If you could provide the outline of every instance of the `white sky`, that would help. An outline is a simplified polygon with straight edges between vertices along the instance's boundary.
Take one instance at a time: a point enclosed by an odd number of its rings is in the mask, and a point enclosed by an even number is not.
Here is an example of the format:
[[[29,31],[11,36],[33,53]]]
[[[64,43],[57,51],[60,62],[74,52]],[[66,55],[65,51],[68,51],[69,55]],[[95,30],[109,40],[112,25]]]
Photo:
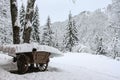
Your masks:
[[[69,11],[71,11],[72,15],[76,15],[83,11],[87,10],[88,11],[93,11],[99,8],[103,9],[105,7],[112,2],[110,1],[112,0],[76,0],[75,4],[71,1],[73,0],[36,0],[36,4],[37,4],[39,8],[40,18],[40,24],[43,25],[46,23],[48,15],[50,16],[51,20],[52,23],[58,21],[63,21],[67,19],[68,17]],[[27,0],[18,0],[18,4],[20,5],[21,4],[20,1],[25,1],[23,2],[25,5]]]

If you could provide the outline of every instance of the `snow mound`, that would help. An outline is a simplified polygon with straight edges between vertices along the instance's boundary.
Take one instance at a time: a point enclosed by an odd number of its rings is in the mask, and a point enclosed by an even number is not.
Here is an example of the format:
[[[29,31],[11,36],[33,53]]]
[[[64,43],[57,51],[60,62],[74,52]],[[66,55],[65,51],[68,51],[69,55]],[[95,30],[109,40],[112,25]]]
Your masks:
[[[0,53],[0,65],[4,65],[12,62],[12,57],[4,54]]]
[[[36,51],[43,51],[50,52],[51,53],[50,57],[55,57],[62,56],[62,52],[55,48],[45,45],[40,45],[36,43],[33,43],[29,44],[26,43],[22,44],[16,44],[4,45],[0,46],[0,51],[3,51],[4,53],[8,53],[8,55],[15,56],[15,53],[28,52],[32,52],[32,49],[35,48],[38,50]]]
[[[81,44],[78,45],[73,48],[73,52],[85,53],[89,53],[93,51],[89,48]]]

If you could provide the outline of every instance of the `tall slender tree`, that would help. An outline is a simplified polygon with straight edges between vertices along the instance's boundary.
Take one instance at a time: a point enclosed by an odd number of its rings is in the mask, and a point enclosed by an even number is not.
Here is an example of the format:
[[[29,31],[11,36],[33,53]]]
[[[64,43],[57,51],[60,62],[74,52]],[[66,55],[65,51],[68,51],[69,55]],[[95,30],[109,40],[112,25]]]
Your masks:
[[[23,30],[25,23],[25,8],[23,4],[22,3],[19,13],[20,11],[19,18],[22,31]]]
[[[30,39],[32,28],[32,21],[34,10],[34,5],[36,0],[28,0],[27,5],[26,13],[25,20],[25,24],[23,34],[23,42],[26,43],[30,43]]]
[[[72,47],[78,42],[77,34],[77,30],[76,27],[75,22],[72,18],[72,14],[70,12],[69,17],[67,28],[66,31],[67,29],[67,33],[66,33],[64,42],[66,50],[71,52],[72,51]]]
[[[53,33],[51,29],[51,23],[49,15],[48,17],[46,27],[44,28],[44,32],[42,38],[42,44],[44,45],[53,46],[54,45],[53,40]]]
[[[40,34],[39,29],[40,25],[39,18],[39,10],[37,6],[38,5],[36,5],[33,17],[32,24],[32,36],[31,34],[32,38],[31,36],[32,40],[31,38],[32,41],[40,43]]]
[[[19,12],[20,12],[19,16],[20,24],[20,38],[22,42],[22,40],[23,33],[25,22],[25,8],[23,4],[22,4]]]
[[[20,39],[19,32],[20,29],[17,23],[18,23],[17,16],[18,18],[18,13],[17,4],[17,0],[10,0],[10,4],[11,14],[12,23],[13,35],[13,43],[15,44],[19,44],[20,43]]]
[[[118,55],[119,51],[119,46],[118,42],[119,44],[119,39],[117,35],[113,37],[113,44],[112,46],[113,50],[112,48],[113,55],[114,60]]]

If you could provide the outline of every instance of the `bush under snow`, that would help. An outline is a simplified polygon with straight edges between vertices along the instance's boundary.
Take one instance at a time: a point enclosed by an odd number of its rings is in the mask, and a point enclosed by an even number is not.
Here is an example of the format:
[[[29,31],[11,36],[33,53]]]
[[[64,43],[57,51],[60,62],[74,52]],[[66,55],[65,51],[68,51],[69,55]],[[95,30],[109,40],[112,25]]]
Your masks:
[[[73,48],[73,52],[85,53],[89,53],[92,52],[90,53],[94,52],[88,47],[81,44],[78,45],[74,47]]]

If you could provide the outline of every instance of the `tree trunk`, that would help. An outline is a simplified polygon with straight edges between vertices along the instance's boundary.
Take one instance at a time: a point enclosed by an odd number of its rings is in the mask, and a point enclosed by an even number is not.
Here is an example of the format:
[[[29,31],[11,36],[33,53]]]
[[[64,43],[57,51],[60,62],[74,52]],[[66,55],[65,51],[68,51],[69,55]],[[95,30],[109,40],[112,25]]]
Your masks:
[[[32,31],[31,27],[28,27],[28,28],[24,30],[24,34],[25,38],[24,41],[25,43],[29,43],[30,39],[31,31]]]
[[[11,9],[10,7],[11,11],[11,18],[12,22],[13,36],[13,43],[15,44],[19,44],[20,43],[20,39],[19,32],[20,29],[18,25],[16,25],[17,17],[17,10],[18,12],[17,7],[17,3],[16,5],[17,1],[15,0],[10,0],[10,5]]]
[[[25,23],[23,35],[23,42],[26,43],[30,43],[30,37],[32,29],[32,25],[29,24],[29,22],[32,23],[32,19],[34,10],[34,4],[36,0],[28,0],[27,5],[27,10],[25,19]]]

